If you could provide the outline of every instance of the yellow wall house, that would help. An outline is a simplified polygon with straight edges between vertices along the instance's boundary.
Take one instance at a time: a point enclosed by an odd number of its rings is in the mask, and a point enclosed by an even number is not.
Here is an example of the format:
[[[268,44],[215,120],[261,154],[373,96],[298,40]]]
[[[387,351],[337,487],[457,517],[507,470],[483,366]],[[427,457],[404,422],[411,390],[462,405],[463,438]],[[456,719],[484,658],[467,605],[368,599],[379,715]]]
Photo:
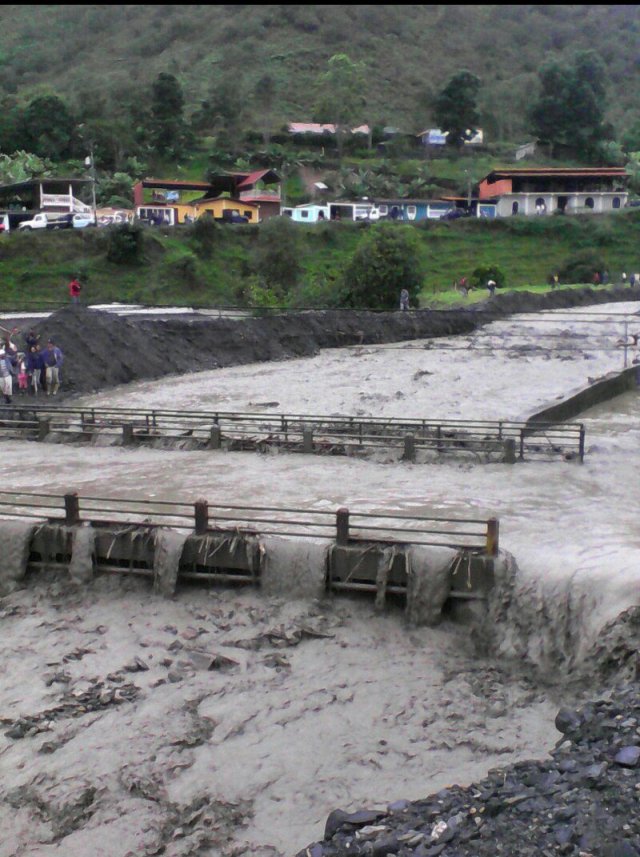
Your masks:
[[[219,197],[217,198],[200,200],[192,202],[192,210],[197,218],[207,214],[217,219],[224,219],[232,214],[236,214],[247,218],[250,223],[259,223],[259,206],[255,204],[240,200],[227,197]]]

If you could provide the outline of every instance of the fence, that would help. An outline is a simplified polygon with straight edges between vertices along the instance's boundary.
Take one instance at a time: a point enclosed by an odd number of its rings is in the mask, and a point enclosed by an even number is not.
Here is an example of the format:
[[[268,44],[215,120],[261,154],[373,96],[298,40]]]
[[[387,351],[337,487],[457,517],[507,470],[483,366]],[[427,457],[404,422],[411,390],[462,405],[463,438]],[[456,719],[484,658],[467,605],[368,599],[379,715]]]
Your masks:
[[[334,540],[340,546],[364,541],[446,547],[496,556],[499,548],[499,525],[497,519],[459,518],[377,512],[362,512],[341,508],[332,511],[283,507],[212,504],[203,499],[191,503],[127,498],[79,497],[77,493],[55,494],[0,491],[0,517],[32,518],[72,526],[84,523],[111,525],[124,523],[149,528],[165,527],[194,532],[198,535],[223,532],[253,535],[272,535],[302,538],[324,538]]]
[[[559,457],[583,461],[585,452],[585,430],[583,424],[541,422],[450,420],[260,413],[248,412],[151,410],[119,408],[77,408],[36,405],[4,408],[0,414],[0,435],[16,435],[45,441],[51,433],[72,435],[77,439],[89,440],[99,434],[117,434],[125,445],[160,440],[190,440],[210,448],[227,448],[232,450],[257,449],[273,446],[306,453],[347,454],[352,451],[398,448],[406,461],[416,460],[418,452],[467,454],[492,453],[510,463],[520,460]]]

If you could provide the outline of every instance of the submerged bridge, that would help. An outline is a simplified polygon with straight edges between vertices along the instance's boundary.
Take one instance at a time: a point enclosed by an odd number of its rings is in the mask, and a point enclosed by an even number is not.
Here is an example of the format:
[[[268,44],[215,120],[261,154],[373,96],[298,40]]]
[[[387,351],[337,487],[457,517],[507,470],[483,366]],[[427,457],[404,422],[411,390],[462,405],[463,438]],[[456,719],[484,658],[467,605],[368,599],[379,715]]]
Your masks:
[[[101,572],[149,577],[157,590],[170,596],[179,584],[193,582],[214,586],[259,586],[267,592],[296,597],[319,597],[327,593],[364,593],[374,597],[380,609],[389,597],[404,604],[411,621],[428,624],[438,620],[446,601],[486,600],[494,579],[494,564],[499,552],[499,525],[497,519],[462,518],[382,512],[364,512],[343,508],[327,510],[211,504],[202,499],[193,503],[125,498],[82,497],[72,494],[17,493],[0,491],[0,547],[6,560],[0,584],[10,589],[27,574],[44,570],[66,571],[79,583]]]
[[[249,450],[262,451],[275,450],[331,455],[366,455],[378,451],[392,452],[405,461],[422,462],[449,455],[464,456],[508,463],[536,459],[585,460],[585,430],[583,424],[539,421],[407,419],[398,418],[272,413],[111,408],[81,408],[40,405],[21,405],[0,409],[0,437],[15,437],[46,441],[92,442],[99,438],[124,445],[145,444],[160,448],[223,449],[234,451]]]

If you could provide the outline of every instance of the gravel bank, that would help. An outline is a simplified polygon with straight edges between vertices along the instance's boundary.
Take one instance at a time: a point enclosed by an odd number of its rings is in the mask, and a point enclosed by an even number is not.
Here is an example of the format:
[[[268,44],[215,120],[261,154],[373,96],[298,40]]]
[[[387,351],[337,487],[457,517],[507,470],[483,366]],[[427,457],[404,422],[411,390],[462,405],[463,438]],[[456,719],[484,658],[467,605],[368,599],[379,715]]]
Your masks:
[[[396,800],[383,812],[363,810],[349,814],[337,809],[327,818],[324,839],[300,851],[297,857],[385,857],[390,854],[399,857],[490,857],[497,855],[565,855],[569,857],[638,857],[640,853],[640,815],[637,808],[640,791],[640,692],[636,684],[618,687],[605,698],[588,703],[578,710],[560,709],[554,725],[563,734],[547,760],[521,762],[491,771],[487,777],[464,789],[455,785],[419,801]]]

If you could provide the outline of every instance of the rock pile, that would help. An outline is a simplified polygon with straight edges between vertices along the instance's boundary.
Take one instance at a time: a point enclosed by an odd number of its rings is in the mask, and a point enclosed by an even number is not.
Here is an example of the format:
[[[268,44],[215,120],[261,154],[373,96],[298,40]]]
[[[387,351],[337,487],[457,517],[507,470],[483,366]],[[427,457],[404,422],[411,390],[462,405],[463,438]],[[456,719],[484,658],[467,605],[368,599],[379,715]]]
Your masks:
[[[412,802],[401,800],[389,805],[385,811],[332,812],[327,819],[324,839],[300,851],[297,857],[396,857],[473,857],[561,855],[568,857],[640,857],[640,688],[635,684],[618,688],[606,698],[587,704],[579,710],[561,709],[556,718],[556,727],[563,735],[546,761],[528,761],[491,771],[485,779],[469,787],[453,786],[423,800]]]

